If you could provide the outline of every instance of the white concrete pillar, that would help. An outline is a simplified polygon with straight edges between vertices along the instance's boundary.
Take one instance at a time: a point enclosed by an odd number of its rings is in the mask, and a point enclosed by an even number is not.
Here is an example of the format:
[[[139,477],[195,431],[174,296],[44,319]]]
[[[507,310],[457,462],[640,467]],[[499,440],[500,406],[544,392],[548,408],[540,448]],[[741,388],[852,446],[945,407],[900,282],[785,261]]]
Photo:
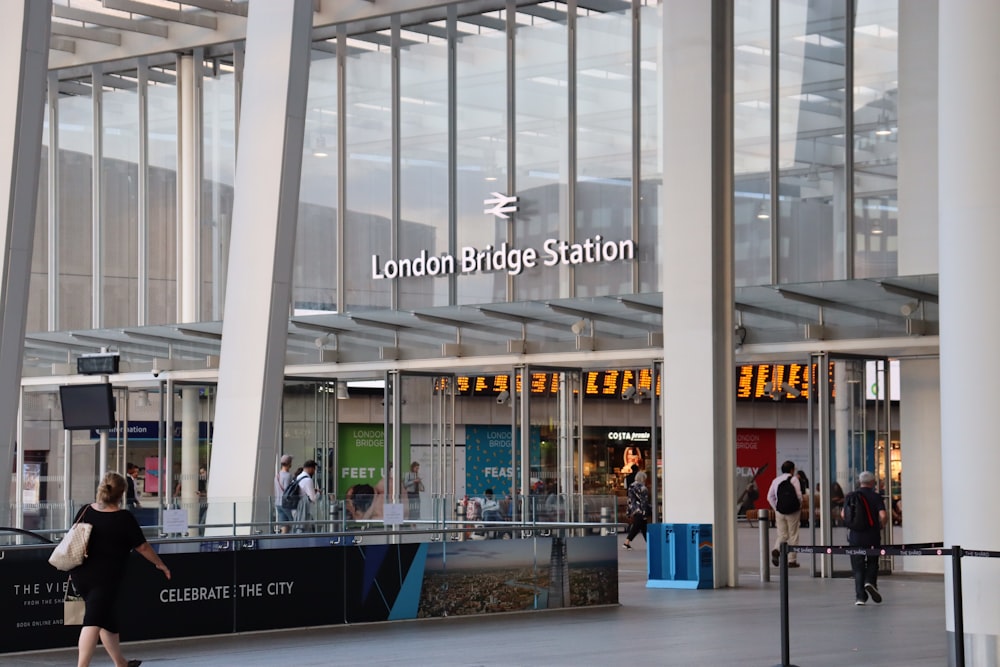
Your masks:
[[[939,363],[937,359],[915,359],[900,361],[900,435],[901,457],[903,469],[901,495],[903,506],[903,523],[900,534],[897,529],[895,542],[907,544],[940,541],[943,533],[941,462],[941,420]],[[903,557],[902,562],[904,571],[939,573],[944,571],[945,560],[931,557]]]
[[[0,2],[0,90],[4,91],[0,98],[0,174],[0,243],[0,403],[0,476],[0,506],[7,507],[13,466],[14,444],[18,431],[23,348],[35,225],[51,19],[51,3],[31,0]],[[0,513],[0,523],[8,518]]]
[[[179,322],[199,322],[200,256],[199,246],[200,234],[199,215],[201,195],[199,137],[200,115],[199,92],[201,87],[195,79],[200,71],[191,55],[181,55],[178,60],[177,77],[178,119],[178,174],[177,259],[177,313]]]
[[[996,399],[992,392],[968,390],[969,385],[1000,370],[1000,347],[995,343],[1000,317],[994,285],[1000,284],[1000,262],[996,261],[1000,238],[996,204],[997,158],[1000,153],[1000,83],[995,64],[1000,61],[1000,42],[995,35],[1000,22],[1000,3],[977,0],[951,0],[941,3],[939,10],[939,146],[940,380],[941,392],[943,533],[946,546],[958,544],[965,548],[1000,551],[1000,522],[990,518],[989,509],[995,506],[995,475],[1000,466],[1000,449],[995,443]],[[994,560],[970,557],[962,560],[964,592],[964,638],[967,665],[997,665],[1000,646],[1000,565]],[[946,565],[947,630],[955,641],[950,566]]]
[[[199,389],[192,387],[184,387],[181,391],[181,471],[180,475],[181,491],[180,497],[181,505],[187,512],[189,527],[198,523],[200,506],[198,498],[199,442]],[[188,535],[198,535],[197,529],[191,528]]]
[[[835,435],[834,440],[836,469],[831,477],[840,484],[842,489],[849,490],[855,486],[850,470],[849,462],[849,447],[851,440],[851,430],[850,417],[851,413],[850,394],[846,391],[840,391],[834,398],[834,422]],[[845,361],[834,361],[834,387],[848,387],[846,365]],[[826,485],[827,479],[814,481]]]
[[[210,465],[212,470],[225,472],[209,475],[207,523],[231,521],[235,501],[237,521],[266,520],[270,510],[282,392],[289,309],[311,44],[312,0],[251,0],[248,14],[245,75],[242,95],[228,283],[223,330],[214,441]]]
[[[200,320],[200,205],[202,193],[201,182],[201,113],[201,69],[192,55],[181,55],[178,64],[178,199],[177,242],[178,254],[177,271],[178,279],[177,298],[178,318],[179,322],[196,322]],[[187,387],[181,390],[181,444],[179,481],[181,485],[180,507],[187,509],[189,526],[198,522],[197,489],[199,459],[198,454],[198,392],[196,388]]]
[[[733,353],[732,168],[731,124],[732,100],[727,66],[732,52],[730,2],[709,2],[670,2],[663,5],[662,127],[664,167],[661,203],[662,229],[661,233],[664,343],[662,444],[664,472],[663,521],[667,523],[711,523],[713,532],[715,586],[736,586],[734,473],[735,467],[735,379]]]

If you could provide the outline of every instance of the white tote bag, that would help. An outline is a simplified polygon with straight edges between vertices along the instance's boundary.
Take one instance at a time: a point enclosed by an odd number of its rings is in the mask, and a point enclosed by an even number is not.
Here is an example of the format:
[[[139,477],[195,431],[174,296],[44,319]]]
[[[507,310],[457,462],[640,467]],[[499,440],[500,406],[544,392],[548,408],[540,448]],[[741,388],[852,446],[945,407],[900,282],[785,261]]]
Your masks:
[[[49,563],[61,571],[68,571],[82,564],[86,558],[88,541],[92,530],[92,525],[78,520],[67,532],[48,559]]]
[[[77,591],[71,579],[67,583],[66,590],[64,596],[64,625],[82,625],[85,613],[85,602],[83,598]]]

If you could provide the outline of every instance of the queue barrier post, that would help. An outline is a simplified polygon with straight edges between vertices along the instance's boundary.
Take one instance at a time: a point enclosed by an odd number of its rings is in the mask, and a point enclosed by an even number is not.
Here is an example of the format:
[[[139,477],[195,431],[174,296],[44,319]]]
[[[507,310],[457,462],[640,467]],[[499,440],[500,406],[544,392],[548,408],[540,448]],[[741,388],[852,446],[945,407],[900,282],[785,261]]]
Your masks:
[[[775,667],[798,667],[790,663],[789,613],[788,568],[788,542],[781,542],[780,549],[779,571],[781,618],[781,664]]]
[[[769,528],[770,524],[769,511],[765,509],[758,510],[758,523],[760,550],[760,582],[770,582],[770,547]]]
[[[961,557],[963,553],[961,547],[954,544],[951,551],[952,561],[953,601],[955,657],[957,667],[965,667],[964,624],[962,590]]]

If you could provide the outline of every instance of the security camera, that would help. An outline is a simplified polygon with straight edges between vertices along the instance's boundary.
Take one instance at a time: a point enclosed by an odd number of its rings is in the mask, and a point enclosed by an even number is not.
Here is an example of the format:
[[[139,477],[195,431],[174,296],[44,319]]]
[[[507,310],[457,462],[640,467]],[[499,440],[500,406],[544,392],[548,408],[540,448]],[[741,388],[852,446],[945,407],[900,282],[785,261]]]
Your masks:
[[[630,386],[624,389],[621,395],[621,400],[629,400],[633,398],[636,393],[636,389],[634,385],[630,385]]]
[[[155,368],[151,370],[153,377],[159,377],[161,370]]]
[[[502,390],[497,396],[496,401],[498,405],[503,405],[507,403],[510,398],[510,392],[506,390]]]

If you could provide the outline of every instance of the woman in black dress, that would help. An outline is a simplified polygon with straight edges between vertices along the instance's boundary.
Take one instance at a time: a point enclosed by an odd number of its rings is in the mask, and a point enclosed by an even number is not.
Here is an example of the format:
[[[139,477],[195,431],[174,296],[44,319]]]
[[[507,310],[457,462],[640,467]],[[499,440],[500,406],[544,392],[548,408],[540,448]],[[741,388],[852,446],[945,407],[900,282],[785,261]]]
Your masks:
[[[85,506],[77,513],[76,518],[92,525],[92,531],[88,542],[87,557],[83,564],[71,570],[70,574],[75,587],[85,599],[86,609],[78,644],[78,667],[89,666],[99,638],[116,667],[138,667],[140,660],[126,660],[120,648],[118,614],[115,604],[130,552],[134,549],[152,563],[170,580],[170,571],[146,540],[133,514],[121,508],[122,499],[126,489],[126,480],[116,472],[107,472],[97,490],[96,502]]]

